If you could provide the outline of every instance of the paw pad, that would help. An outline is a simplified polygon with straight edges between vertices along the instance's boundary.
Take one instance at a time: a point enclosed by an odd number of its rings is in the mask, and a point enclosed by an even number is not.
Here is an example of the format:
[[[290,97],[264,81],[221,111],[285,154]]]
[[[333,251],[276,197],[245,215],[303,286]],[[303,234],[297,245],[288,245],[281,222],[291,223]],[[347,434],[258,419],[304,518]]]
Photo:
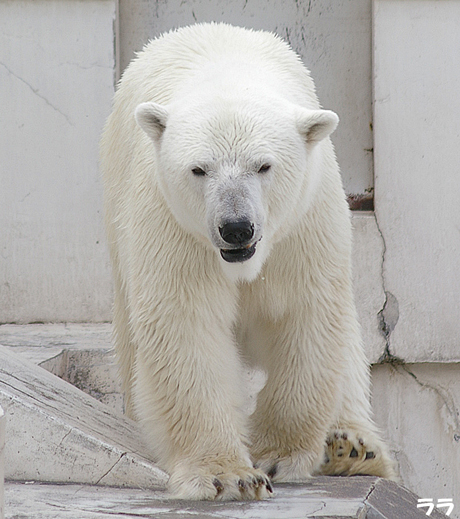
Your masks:
[[[367,452],[366,453],[365,459],[367,460],[368,459],[372,459],[376,457],[374,453],[375,452],[369,451]]]
[[[329,475],[373,474],[371,465],[378,456],[378,449],[374,446],[370,447],[364,439],[356,434],[339,430],[334,430],[326,439],[326,449],[324,463],[321,469],[322,474]]]
[[[350,458],[357,457],[358,457],[358,452],[355,448],[354,446],[351,451],[349,456]]]

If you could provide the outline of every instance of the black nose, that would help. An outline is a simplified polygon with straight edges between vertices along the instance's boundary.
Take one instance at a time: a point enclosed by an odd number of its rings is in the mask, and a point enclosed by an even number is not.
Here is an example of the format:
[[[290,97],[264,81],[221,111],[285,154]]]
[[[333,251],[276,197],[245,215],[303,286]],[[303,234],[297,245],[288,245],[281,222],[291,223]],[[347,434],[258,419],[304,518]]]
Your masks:
[[[226,223],[223,226],[219,227],[219,231],[222,238],[225,242],[234,245],[244,245],[248,243],[252,238],[254,234],[254,227],[252,223],[246,220],[242,220],[244,221]]]

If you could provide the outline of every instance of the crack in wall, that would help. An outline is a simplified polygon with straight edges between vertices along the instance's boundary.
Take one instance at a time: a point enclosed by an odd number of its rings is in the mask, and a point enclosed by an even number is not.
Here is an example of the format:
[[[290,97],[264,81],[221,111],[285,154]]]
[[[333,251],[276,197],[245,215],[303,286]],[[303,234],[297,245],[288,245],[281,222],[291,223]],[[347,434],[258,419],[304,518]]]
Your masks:
[[[460,439],[460,420],[455,401],[453,397],[448,390],[440,386],[427,382],[421,381],[409,368],[407,364],[401,364],[402,370],[412,377],[421,388],[431,390],[436,394],[443,404],[449,417],[451,418],[454,431],[453,438],[457,443]]]
[[[366,519],[368,516],[368,512],[373,509],[371,505],[369,505],[368,501],[371,495],[375,490],[377,481],[374,481],[371,485],[368,492],[367,493],[363,500],[363,505],[358,512],[357,519]]]
[[[322,501],[320,506],[321,507],[310,512],[307,513],[309,513],[309,517],[313,517],[312,516],[311,514],[315,514],[322,511],[326,508],[327,504],[325,501]]]
[[[17,79],[29,88],[35,95],[41,99],[50,107],[55,111],[65,118],[68,123],[72,126],[74,125],[68,116],[51,103],[46,97],[39,93],[39,89],[35,88],[23,78],[19,76],[15,73],[4,63],[0,61],[0,65],[6,69],[9,74]]]
[[[404,364],[404,360],[396,356],[391,353],[391,336],[399,320],[399,304],[397,298],[390,292],[386,289],[385,268],[385,264],[387,251],[387,247],[384,235],[380,227],[377,215],[377,211],[374,211],[374,216],[378,233],[382,241],[383,247],[380,270],[381,274],[381,284],[384,292],[385,298],[382,308],[378,313],[379,323],[379,329],[385,340],[385,349],[378,361],[380,363]]]
[[[57,446],[57,448],[61,447],[63,443],[66,439],[73,431],[73,429],[70,429],[64,436],[61,440]]]
[[[99,485],[102,480],[111,472],[112,472],[115,467],[127,454],[127,452],[123,452],[120,456],[118,460],[99,478],[95,484],[96,486]]]

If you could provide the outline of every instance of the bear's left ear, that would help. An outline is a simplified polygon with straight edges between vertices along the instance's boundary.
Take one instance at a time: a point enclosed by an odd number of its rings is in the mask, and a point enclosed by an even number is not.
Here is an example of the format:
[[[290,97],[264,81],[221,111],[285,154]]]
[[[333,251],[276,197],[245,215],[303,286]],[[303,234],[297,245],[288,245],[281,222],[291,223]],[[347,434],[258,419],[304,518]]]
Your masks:
[[[139,104],[135,111],[135,119],[139,125],[153,141],[157,141],[163,133],[166,127],[168,116],[168,112],[166,108],[156,103],[149,102]]]
[[[316,144],[330,135],[337,127],[339,120],[338,116],[334,112],[327,110],[312,110],[302,109],[298,111],[297,122],[297,126],[300,132],[309,144]]]

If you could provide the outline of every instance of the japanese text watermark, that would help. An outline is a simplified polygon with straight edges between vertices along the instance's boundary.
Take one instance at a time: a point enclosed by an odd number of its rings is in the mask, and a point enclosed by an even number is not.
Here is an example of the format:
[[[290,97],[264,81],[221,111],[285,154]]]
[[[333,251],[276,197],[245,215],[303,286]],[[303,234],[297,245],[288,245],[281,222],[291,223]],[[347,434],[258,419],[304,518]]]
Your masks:
[[[448,510],[443,510],[447,516],[451,516],[450,515],[454,508],[453,498],[445,498],[439,499],[435,502],[433,498],[422,498],[418,500],[417,508],[426,508],[426,515],[430,516],[436,506],[437,509],[446,509]]]

